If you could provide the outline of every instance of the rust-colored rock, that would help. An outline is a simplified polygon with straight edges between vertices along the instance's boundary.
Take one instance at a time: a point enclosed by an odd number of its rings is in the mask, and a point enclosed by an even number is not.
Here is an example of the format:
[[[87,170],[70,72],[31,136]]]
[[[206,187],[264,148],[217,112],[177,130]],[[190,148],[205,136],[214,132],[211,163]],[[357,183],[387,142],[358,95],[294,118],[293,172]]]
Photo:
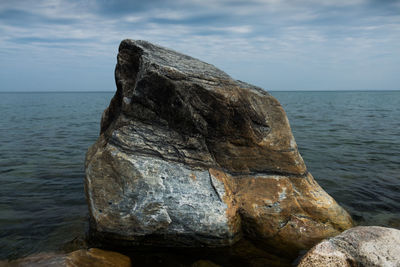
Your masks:
[[[233,218],[234,214],[240,214],[243,232],[248,236],[283,251],[295,251],[301,249],[307,249],[325,237],[337,235],[340,231],[351,227],[351,219],[345,211],[337,206],[336,202],[317,184],[310,173],[305,176],[259,175],[252,175],[232,176],[220,171],[209,169],[210,174],[220,180],[224,185],[225,191],[224,200],[228,207],[226,212],[227,216]],[[231,222],[238,222],[232,218]]]
[[[92,249],[84,250],[84,249],[75,251],[68,254],[42,253],[34,255],[28,257],[13,261],[7,262],[0,262],[0,266],[11,266],[29,267],[27,266],[38,267],[44,266],[49,267],[60,267],[64,266],[69,267],[73,267],[77,266],[82,267],[130,267],[131,263],[130,258],[126,256],[116,252],[108,251],[95,248],[90,248]]]
[[[276,99],[260,88],[235,80],[213,66],[177,52],[142,41],[124,40],[120,46],[115,74],[117,87],[117,92],[102,117],[100,137],[87,153],[85,185],[91,221],[92,232],[101,240],[126,245],[189,246],[206,246],[211,247],[231,245],[244,236],[268,245],[278,251],[294,252],[309,247],[326,237],[338,234],[352,225],[351,218],[315,181],[308,171],[299,153],[284,110]]]

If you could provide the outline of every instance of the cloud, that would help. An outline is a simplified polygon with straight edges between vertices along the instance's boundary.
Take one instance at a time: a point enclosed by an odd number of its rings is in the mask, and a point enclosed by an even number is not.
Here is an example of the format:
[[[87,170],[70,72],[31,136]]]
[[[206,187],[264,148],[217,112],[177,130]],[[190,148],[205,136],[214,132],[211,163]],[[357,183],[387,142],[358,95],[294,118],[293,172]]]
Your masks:
[[[31,60],[30,64],[40,64],[32,60],[40,58],[43,69],[57,62],[78,62],[83,58],[96,64],[113,65],[119,41],[126,38],[145,39],[178,50],[210,62],[226,70],[238,78],[269,88],[273,85],[279,89],[285,89],[284,76],[289,75],[296,81],[298,74],[294,71],[306,64],[310,78],[314,72],[321,74],[321,68],[332,70],[336,69],[363,68],[367,77],[369,71],[362,66],[372,66],[371,69],[381,67],[387,69],[389,74],[392,68],[399,67],[400,7],[398,1],[356,0],[331,0],[327,1],[307,0],[292,1],[286,0],[194,0],[190,1],[178,0],[156,0],[142,1],[112,0],[108,1],[100,0],[21,0],[21,1],[0,1],[0,49],[3,59],[0,68],[17,65],[22,60]],[[275,73],[270,76],[261,73],[263,69]],[[331,75],[328,71],[322,74],[329,80]],[[395,84],[399,79],[388,77]],[[339,77],[338,73],[332,76]]]

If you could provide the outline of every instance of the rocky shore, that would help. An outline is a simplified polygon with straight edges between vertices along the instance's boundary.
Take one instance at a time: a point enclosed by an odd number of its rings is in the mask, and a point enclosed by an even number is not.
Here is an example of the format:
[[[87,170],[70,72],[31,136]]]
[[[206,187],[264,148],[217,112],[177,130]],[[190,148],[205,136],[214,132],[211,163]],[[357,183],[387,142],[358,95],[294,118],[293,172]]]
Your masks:
[[[92,248],[87,250],[85,249],[78,250],[70,253],[42,253],[34,255],[24,258],[8,262],[0,262],[0,266],[22,266],[20,267],[29,266],[55,266],[78,266],[87,267],[91,266],[102,267],[127,267],[131,266],[131,262],[130,258],[117,252],[107,251],[95,248]]]
[[[213,248],[208,251],[197,249],[191,251],[187,249],[176,251],[167,249],[162,252],[154,248],[152,253],[140,252],[135,253],[124,251],[128,256],[115,252],[95,248],[87,249],[82,249],[68,253],[43,253],[12,261],[0,261],[0,266],[85,266],[180,266],[203,267],[234,266],[296,266],[291,260],[269,254],[267,250],[253,245],[245,240],[241,240],[228,249],[224,248]],[[297,266],[302,267],[315,267],[320,266],[335,267],[372,266],[395,267],[400,266],[400,230],[389,228],[373,226],[359,226],[348,230],[337,236],[324,240],[315,246],[304,255]]]

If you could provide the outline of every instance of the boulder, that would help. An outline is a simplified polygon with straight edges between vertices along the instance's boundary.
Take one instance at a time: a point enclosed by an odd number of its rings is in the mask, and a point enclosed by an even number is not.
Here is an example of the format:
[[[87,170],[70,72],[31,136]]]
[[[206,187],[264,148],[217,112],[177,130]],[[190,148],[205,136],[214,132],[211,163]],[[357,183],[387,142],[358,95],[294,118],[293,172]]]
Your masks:
[[[300,267],[323,266],[333,267],[336,266],[346,267],[359,266],[378,266],[395,267],[400,266],[400,230],[395,229],[375,226],[360,226],[348,230],[337,236],[323,241],[314,247],[303,257],[298,266]]]
[[[93,235],[101,240],[127,246],[139,245],[191,247],[201,246],[214,247],[231,245],[244,236],[259,241],[279,250],[295,250],[308,248],[326,237],[333,236],[352,226],[351,217],[316,182],[308,171],[299,152],[285,113],[278,101],[261,88],[233,79],[225,73],[213,66],[196,59],[144,41],[123,40],[120,45],[115,75],[117,90],[109,106],[102,115],[100,137],[88,151],[85,164],[86,170],[85,188],[90,216],[90,225]]]
[[[131,266],[130,258],[126,256],[116,252],[108,251],[95,248],[92,248],[88,250],[83,249],[75,251],[68,254],[44,253],[37,254],[20,259],[12,261],[6,262],[0,262],[0,266],[18,266],[22,267],[35,266],[57,267],[61,266],[70,267],[78,266],[85,267],[127,267]]]

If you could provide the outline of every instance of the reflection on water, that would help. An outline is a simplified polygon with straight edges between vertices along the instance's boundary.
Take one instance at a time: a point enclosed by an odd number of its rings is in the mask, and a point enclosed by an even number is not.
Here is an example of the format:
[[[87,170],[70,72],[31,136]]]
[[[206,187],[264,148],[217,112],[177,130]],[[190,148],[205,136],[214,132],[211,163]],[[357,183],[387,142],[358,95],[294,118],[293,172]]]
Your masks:
[[[86,227],[87,213],[83,190],[84,168],[84,156],[88,147],[97,139],[101,114],[114,93],[0,93],[0,100],[0,176],[0,259],[20,257],[41,251],[59,250],[77,236],[83,236]],[[379,225],[400,228],[400,195],[398,191],[400,185],[400,92],[271,92],[281,103],[286,111],[301,153],[309,169],[321,186],[349,211],[357,222],[364,225]],[[145,263],[149,258],[165,260],[162,256],[176,254],[175,260],[181,258],[185,262],[195,259],[189,255],[199,254],[225,264],[229,261],[244,265],[246,260],[266,260],[267,256],[247,251],[244,255],[251,255],[251,259],[237,258],[239,251],[230,252],[214,250],[210,251],[175,252],[170,251],[134,254]],[[247,250],[250,244],[240,244],[237,249]]]

